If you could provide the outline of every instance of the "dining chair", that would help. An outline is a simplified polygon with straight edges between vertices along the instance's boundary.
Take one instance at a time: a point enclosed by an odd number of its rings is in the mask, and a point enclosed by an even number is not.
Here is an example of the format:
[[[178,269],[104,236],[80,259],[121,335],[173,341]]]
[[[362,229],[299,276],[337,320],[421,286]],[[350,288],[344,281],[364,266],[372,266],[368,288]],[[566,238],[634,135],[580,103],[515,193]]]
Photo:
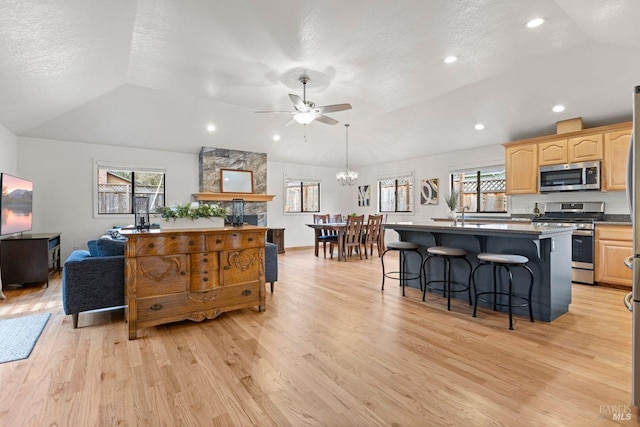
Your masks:
[[[326,238],[330,243],[329,250],[332,259],[333,257],[334,243],[337,243],[338,239],[338,230],[327,230],[327,236],[334,236],[334,238]],[[330,214],[328,223],[340,223],[344,222],[342,214]],[[325,257],[326,259],[326,254]]]
[[[368,246],[372,257],[373,255],[373,245],[375,244],[377,248],[379,257],[381,256],[381,252],[384,251],[383,236],[383,214],[378,215],[369,215],[363,240],[365,252],[365,256],[368,260],[367,251]]]
[[[337,242],[337,235],[326,230],[322,229],[323,230],[316,230],[315,237],[315,256],[318,256],[319,248],[319,244],[322,243],[323,245],[323,250],[324,258],[326,258],[326,247],[327,243]],[[314,224],[326,224],[330,222],[330,214],[314,214],[313,217]]]
[[[363,245],[362,240],[362,230],[364,222],[364,215],[356,216],[351,216],[347,216],[343,248],[344,248],[345,261],[347,256],[352,256],[354,248],[362,260],[362,249]]]

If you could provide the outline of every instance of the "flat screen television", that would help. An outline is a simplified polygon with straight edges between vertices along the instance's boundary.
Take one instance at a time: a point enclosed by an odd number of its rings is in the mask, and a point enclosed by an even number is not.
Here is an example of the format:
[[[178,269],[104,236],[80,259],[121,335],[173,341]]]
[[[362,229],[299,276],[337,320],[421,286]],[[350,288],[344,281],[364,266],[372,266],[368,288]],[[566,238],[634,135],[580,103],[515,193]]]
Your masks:
[[[0,235],[6,235],[32,230],[33,195],[33,182],[4,173],[0,174],[0,186],[2,189],[2,195],[0,201]]]

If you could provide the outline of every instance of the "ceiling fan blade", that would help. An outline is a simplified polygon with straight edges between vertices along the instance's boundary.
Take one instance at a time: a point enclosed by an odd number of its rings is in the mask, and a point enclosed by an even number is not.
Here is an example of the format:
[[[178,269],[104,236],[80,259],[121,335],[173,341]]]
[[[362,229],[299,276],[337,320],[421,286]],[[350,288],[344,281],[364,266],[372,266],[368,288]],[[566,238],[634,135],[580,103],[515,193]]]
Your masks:
[[[345,103],[343,104],[339,104],[323,106],[318,107],[314,110],[321,114],[334,112],[348,110],[352,109],[352,107],[349,103]]]
[[[253,113],[281,113],[294,114],[298,112],[286,111],[256,111]]]
[[[307,107],[302,99],[298,96],[294,94],[289,94],[289,96],[295,107],[299,110],[305,110]]]
[[[296,123],[295,119],[293,118],[291,119],[283,126],[288,127]]]
[[[338,121],[332,118],[320,114],[316,114],[316,116],[315,120],[326,124],[333,125],[339,123]]]

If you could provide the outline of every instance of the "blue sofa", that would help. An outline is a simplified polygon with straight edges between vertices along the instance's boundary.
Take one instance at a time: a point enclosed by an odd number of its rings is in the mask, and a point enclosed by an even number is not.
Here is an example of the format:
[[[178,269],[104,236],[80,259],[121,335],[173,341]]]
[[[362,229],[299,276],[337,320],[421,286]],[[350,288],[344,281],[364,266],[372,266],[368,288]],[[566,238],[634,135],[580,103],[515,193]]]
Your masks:
[[[73,316],[73,328],[78,328],[78,314],[82,312],[100,309],[121,307],[125,305],[124,282],[124,253],[125,241],[102,238],[88,242],[89,251],[85,250],[74,250],[64,263],[62,278],[62,292],[63,306],[65,314]],[[267,242],[265,248],[265,280],[270,284],[271,294],[274,289],[274,284],[278,277],[277,245]]]

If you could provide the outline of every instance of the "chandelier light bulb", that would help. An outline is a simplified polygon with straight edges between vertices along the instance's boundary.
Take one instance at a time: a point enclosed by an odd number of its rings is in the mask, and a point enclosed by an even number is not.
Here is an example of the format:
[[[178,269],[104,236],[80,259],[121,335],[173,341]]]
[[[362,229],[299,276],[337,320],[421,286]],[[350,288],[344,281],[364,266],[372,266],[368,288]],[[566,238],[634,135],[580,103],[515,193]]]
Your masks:
[[[358,177],[358,172],[353,171],[349,170],[348,157],[348,130],[349,124],[345,124],[346,134],[346,166],[345,170],[340,172],[336,173],[336,178],[341,186],[350,186],[354,185]]]

